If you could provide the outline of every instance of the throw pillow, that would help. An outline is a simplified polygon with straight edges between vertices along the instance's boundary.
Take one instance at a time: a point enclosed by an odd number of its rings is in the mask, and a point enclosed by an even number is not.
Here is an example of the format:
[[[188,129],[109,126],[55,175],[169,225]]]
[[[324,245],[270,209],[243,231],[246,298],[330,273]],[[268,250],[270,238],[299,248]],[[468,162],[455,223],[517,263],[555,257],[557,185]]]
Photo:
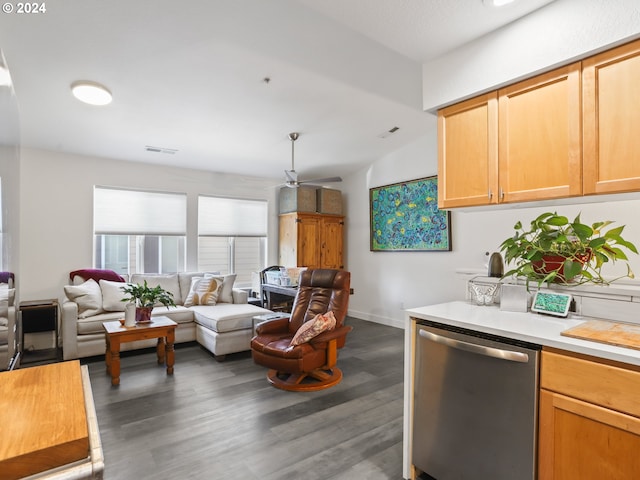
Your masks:
[[[125,310],[126,302],[121,300],[127,296],[122,289],[127,283],[104,280],[100,280],[99,283],[101,289],[102,299],[102,308],[106,311],[120,311],[124,312]]]
[[[335,328],[336,320],[332,310],[324,314],[318,314],[311,320],[304,323],[298,330],[291,341],[290,345],[296,346],[307,342],[321,333]]]
[[[222,288],[218,300],[219,303],[233,303],[233,288],[236,277],[236,274],[232,274],[224,275],[223,276],[210,274],[205,274],[203,278],[215,278],[222,282]]]
[[[90,279],[80,285],[68,285],[63,288],[68,299],[77,303],[78,305],[78,318],[84,318],[104,312],[103,311],[102,306],[102,296],[99,284],[94,279]]]
[[[216,304],[222,287],[222,281],[216,278],[193,277],[190,290],[184,303],[185,308],[196,305],[209,305],[211,306]]]

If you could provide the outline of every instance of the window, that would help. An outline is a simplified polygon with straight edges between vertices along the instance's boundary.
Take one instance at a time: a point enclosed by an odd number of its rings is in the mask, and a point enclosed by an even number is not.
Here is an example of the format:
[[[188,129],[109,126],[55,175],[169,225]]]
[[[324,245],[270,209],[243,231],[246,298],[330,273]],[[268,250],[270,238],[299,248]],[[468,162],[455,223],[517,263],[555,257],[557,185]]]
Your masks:
[[[125,274],[150,272],[171,273],[185,270],[186,258],[186,194],[138,191],[100,187],[94,187],[94,232],[95,244],[94,267],[108,269]]]
[[[236,273],[236,282],[251,282],[251,272],[263,270],[266,262],[267,218],[267,201],[235,199],[217,197],[201,196],[198,199],[198,270],[203,271],[219,271],[223,273]]]

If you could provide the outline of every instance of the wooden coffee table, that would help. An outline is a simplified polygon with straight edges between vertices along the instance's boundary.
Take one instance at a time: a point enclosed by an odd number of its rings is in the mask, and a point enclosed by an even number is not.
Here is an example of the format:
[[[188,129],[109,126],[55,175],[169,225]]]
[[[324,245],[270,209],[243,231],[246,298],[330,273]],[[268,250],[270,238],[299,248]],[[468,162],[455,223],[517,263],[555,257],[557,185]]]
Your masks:
[[[121,343],[157,338],[157,354],[158,364],[166,364],[167,375],[173,374],[174,360],[174,352],[175,330],[178,324],[165,316],[155,316],[150,323],[138,324],[132,327],[126,327],[119,321],[104,322],[103,326],[105,330],[106,344],[105,360],[107,373],[111,375],[112,385],[120,385],[120,347]]]

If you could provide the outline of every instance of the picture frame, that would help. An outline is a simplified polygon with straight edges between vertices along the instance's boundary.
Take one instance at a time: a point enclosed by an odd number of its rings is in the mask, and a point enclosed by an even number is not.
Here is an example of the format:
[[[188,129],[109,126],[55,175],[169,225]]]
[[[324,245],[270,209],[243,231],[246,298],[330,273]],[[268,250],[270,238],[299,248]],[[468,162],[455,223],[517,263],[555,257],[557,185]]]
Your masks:
[[[438,209],[437,175],[418,179],[370,188],[369,192],[370,214],[370,251],[452,251],[450,212]]]

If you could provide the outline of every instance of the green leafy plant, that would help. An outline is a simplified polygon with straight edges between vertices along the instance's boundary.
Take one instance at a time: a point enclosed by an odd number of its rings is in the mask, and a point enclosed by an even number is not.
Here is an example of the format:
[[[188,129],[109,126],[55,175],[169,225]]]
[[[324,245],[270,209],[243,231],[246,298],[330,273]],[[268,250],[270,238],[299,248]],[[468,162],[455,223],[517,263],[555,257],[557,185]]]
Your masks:
[[[158,285],[155,287],[149,287],[146,280],[145,280],[143,285],[137,284],[127,284],[121,287],[124,293],[130,295],[122,299],[122,301],[135,302],[137,307],[152,307],[158,302],[162,304],[166,307],[172,306],[176,306],[171,294]]]
[[[516,233],[501,244],[500,249],[504,253],[506,262],[514,264],[514,268],[506,272],[502,278],[514,275],[524,277],[528,288],[530,280],[536,281],[540,285],[553,282],[571,285],[578,285],[586,283],[606,284],[624,277],[635,278],[627,262],[627,274],[608,281],[601,276],[601,269],[605,264],[629,260],[623,249],[638,254],[636,246],[622,237],[624,226],[607,229],[614,222],[608,221],[596,222],[590,226],[582,223],[579,215],[572,221],[554,212],[545,212],[532,221],[529,228],[525,229],[520,221],[514,227]]]

